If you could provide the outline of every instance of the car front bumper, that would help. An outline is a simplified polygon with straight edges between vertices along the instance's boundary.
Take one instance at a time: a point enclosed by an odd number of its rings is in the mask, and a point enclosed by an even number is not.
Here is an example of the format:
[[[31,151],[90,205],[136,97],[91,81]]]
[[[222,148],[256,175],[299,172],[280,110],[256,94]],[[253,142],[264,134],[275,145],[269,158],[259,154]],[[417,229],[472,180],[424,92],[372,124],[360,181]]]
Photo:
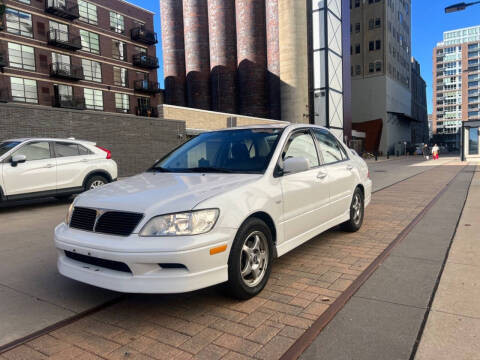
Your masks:
[[[57,267],[61,274],[75,280],[99,287],[121,292],[134,293],[180,293],[196,290],[227,281],[228,277],[228,256],[236,231],[235,229],[219,229],[214,232],[190,237],[168,237],[152,239],[143,238],[133,234],[128,237],[119,237],[72,229],[61,223],[55,230],[55,243],[58,253]],[[119,270],[103,264],[98,265],[98,259],[122,264],[127,266],[130,271]],[[209,250],[224,245],[228,245],[225,251],[211,255]],[[159,245],[157,251],[152,247],[151,243],[157,241]],[[177,251],[172,248],[176,241],[180,248],[185,248]],[[117,240],[118,246],[111,245]],[[74,258],[66,254],[75,254]]]

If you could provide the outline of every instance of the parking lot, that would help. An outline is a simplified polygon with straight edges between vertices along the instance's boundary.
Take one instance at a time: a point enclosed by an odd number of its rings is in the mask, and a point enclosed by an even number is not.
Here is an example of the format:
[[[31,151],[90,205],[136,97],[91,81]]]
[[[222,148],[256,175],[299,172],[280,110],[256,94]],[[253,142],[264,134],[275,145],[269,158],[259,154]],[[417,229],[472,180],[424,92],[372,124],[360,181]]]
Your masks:
[[[279,358],[304,333],[355,280],[455,175],[463,166],[451,158],[425,162],[419,158],[398,158],[386,161],[368,163],[375,190],[371,206],[367,208],[364,226],[358,233],[350,234],[335,230],[323,234],[281,258],[274,265],[272,276],[265,290],[257,297],[245,302],[238,302],[225,297],[219,287],[182,295],[128,295],[115,304],[2,355],[6,358],[42,358],[52,355],[62,358],[69,356],[91,358],[138,358],[188,358],[194,356],[207,359],[240,357]],[[0,318],[6,319],[0,323],[0,346],[117,298],[120,294],[84,285],[62,277],[56,272],[56,256],[52,238],[54,227],[63,220],[69,203],[51,200],[3,205],[0,210]]]

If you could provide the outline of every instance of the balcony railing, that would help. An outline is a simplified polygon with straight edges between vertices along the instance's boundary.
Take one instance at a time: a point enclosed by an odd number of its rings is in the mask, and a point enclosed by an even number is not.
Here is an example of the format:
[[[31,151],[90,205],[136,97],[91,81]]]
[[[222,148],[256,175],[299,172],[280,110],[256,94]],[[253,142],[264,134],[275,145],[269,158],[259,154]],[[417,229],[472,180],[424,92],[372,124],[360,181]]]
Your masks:
[[[52,106],[55,107],[72,109],[83,110],[85,109],[85,100],[83,97],[63,96],[54,96],[52,99]]]
[[[154,32],[146,29],[142,27],[131,28],[131,39],[135,41],[141,42],[145,44],[152,45],[157,43],[157,34]]]
[[[48,44],[58,47],[73,51],[78,50],[82,48],[80,36],[72,36],[67,32],[56,29],[51,29],[47,34]]]
[[[73,20],[79,18],[79,11],[77,2],[73,0],[45,0],[45,12],[70,20]]]
[[[136,91],[154,94],[155,93],[157,93],[161,91],[159,83],[147,80],[136,80],[134,83],[134,90]]]
[[[63,78],[73,80],[84,80],[83,68],[80,66],[75,66],[70,64],[62,63],[56,63],[50,64],[50,76],[55,77]]]
[[[140,107],[136,107],[136,111],[135,112],[137,116],[154,117],[158,117],[158,110],[156,107],[146,106],[142,106]]]
[[[149,69],[155,69],[159,67],[159,63],[157,57],[147,55],[143,53],[139,53],[134,55],[133,56],[133,65],[144,68]]]

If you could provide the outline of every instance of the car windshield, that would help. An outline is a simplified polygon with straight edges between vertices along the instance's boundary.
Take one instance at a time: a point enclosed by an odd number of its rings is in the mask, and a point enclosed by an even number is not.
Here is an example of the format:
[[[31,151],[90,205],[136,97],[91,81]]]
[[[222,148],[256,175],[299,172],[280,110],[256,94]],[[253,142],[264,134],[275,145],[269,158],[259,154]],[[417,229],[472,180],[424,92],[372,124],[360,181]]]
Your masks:
[[[283,129],[275,128],[257,128],[253,129],[229,130],[210,132],[201,134],[179,147],[153,166],[149,171],[170,172],[210,172],[233,173],[263,173],[267,168]]]
[[[8,141],[0,143],[0,157],[4,155],[7,152],[19,144],[21,143],[18,141]]]

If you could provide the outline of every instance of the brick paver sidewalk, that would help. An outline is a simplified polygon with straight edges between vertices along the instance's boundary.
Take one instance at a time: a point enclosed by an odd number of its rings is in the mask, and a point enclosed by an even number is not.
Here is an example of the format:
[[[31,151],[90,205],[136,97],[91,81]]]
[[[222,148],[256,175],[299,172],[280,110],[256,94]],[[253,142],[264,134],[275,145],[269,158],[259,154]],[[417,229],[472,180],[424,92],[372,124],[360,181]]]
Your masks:
[[[95,314],[29,342],[1,355],[1,359],[115,359],[246,359],[250,358],[267,359],[278,359],[356,278],[395,238],[455,175],[464,166],[459,163],[440,166],[402,182],[375,193],[367,210],[363,227],[359,232],[352,234],[334,230],[321,235],[275,261],[270,281],[265,289],[258,297],[242,302],[233,300],[222,295],[218,287],[184,295],[133,295],[118,303]]]

